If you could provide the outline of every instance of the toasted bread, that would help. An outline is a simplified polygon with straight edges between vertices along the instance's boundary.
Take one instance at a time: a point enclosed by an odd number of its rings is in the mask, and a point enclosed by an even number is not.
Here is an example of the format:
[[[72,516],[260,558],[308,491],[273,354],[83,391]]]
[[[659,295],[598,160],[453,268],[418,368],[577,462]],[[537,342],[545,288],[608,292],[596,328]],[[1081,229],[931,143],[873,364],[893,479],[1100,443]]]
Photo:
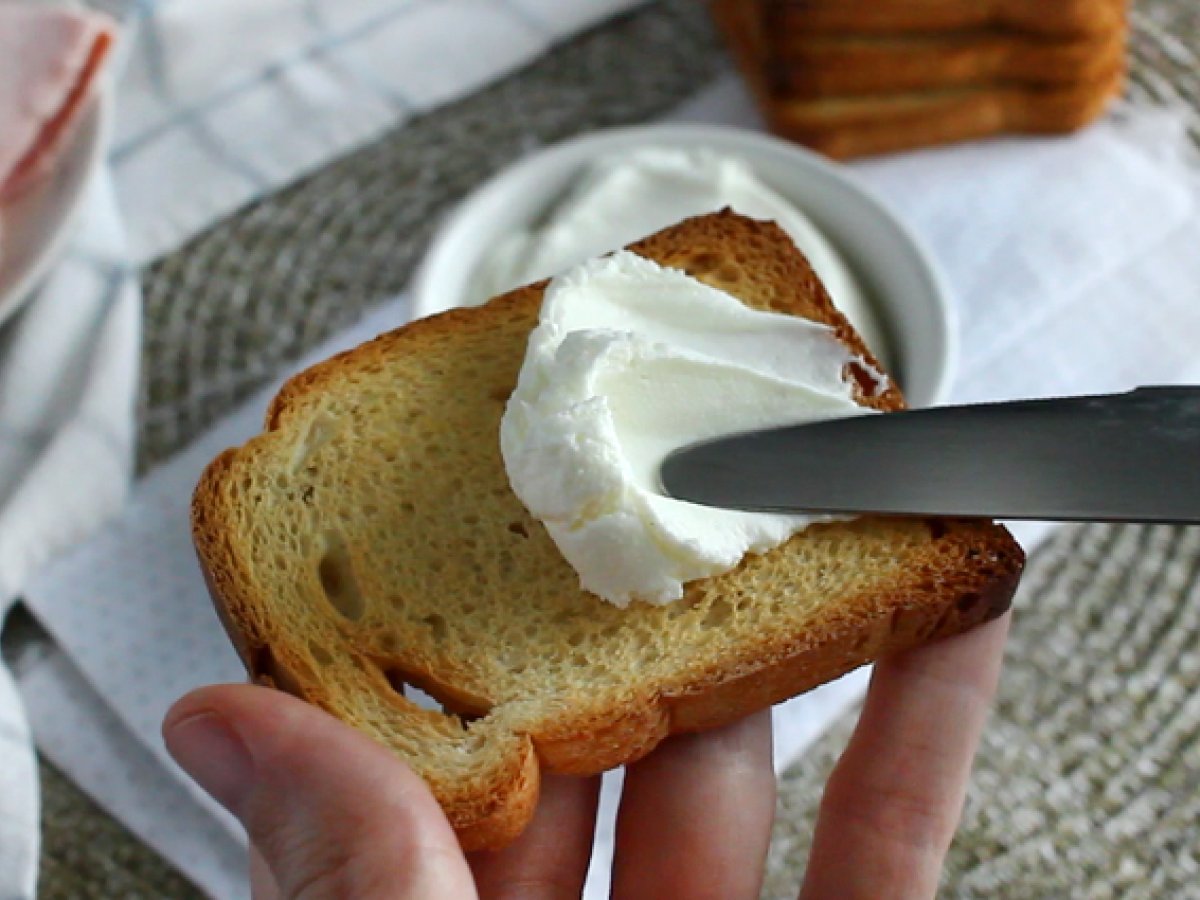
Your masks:
[[[772,131],[838,160],[946,144],[1007,133],[1056,134],[1076,131],[1098,118],[1120,91],[1123,72],[1117,71],[1097,83],[1055,88],[983,87],[910,94],[809,101],[772,100],[762,110]]]
[[[783,34],[800,32],[932,32],[984,28],[1006,28],[1056,36],[1078,36],[1088,34],[1109,34],[1125,21],[1128,0],[974,0],[865,0],[861,3],[842,0],[737,0],[743,3],[761,3],[773,34]]]
[[[935,90],[986,85],[1013,87],[1051,87],[1098,83],[1122,66],[1126,31],[1121,27],[1111,33],[1058,40],[994,30],[927,35],[875,36],[797,36],[780,48],[778,57],[764,60],[764,71],[773,95],[798,100]]]
[[[541,769],[586,775],[638,760],[671,733],[716,727],[813,687],[888,653],[970,628],[1007,610],[1023,564],[1022,553],[1005,529],[986,521],[871,518],[811,527],[765,555],[750,555],[732,572],[687,584],[684,599],[661,607],[638,603],[622,610],[584,591],[540,523],[529,515],[509,486],[498,448],[498,427],[540,308],[544,283],[513,291],[477,308],[421,319],[293,377],[270,405],[264,434],[219,456],[201,477],[192,506],[194,540],[217,610],[251,675],[320,706],[386,744],[426,779],[467,849],[499,847],[515,838],[533,813]],[[728,291],[748,304],[827,322],[850,348],[877,366],[794,245],[779,228],[725,212],[686,221],[631,246],[633,251]],[[407,685],[419,687],[444,705],[444,713],[420,708],[404,695]],[[895,386],[861,401],[887,411],[903,405]]]

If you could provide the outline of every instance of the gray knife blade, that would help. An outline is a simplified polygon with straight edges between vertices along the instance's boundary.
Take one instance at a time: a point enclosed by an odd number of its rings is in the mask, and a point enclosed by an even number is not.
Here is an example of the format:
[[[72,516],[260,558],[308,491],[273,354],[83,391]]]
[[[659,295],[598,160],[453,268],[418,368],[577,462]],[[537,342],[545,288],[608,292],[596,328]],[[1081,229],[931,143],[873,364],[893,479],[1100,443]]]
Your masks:
[[[1200,523],[1200,387],[1145,387],[1128,393],[947,407],[848,418],[725,437],[674,451],[661,465],[663,491],[672,497],[714,507],[776,512],[857,513],[1077,521]]]

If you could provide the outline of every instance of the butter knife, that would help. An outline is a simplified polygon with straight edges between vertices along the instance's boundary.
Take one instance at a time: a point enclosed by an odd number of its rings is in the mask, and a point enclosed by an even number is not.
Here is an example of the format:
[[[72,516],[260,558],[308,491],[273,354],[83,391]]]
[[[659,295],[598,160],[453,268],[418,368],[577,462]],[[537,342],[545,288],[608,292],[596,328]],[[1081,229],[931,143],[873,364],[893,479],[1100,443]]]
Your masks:
[[[667,457],[659,471],[665,493],[672,497],[714,507],[777,512],[918,515],[1078,521],[1200,523],[1200,386],[1144,387],[1128,393],[944,407],[840,419],[725,437],[678,450]]]

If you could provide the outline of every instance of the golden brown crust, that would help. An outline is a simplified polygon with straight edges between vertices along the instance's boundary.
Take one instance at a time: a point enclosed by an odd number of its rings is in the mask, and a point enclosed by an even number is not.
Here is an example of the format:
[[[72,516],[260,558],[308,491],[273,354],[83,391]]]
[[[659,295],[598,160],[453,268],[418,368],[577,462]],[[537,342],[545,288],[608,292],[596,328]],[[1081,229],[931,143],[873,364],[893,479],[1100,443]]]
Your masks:
[[[1072,36],[1109,33],[1124,23],[1128,0],[939,0],[873,0],[855,3],[844,0],[762,0],[762,6],[774,33],[786,33],[801,30],[812,32],[933,32],[985,28],[1005,28],[1052,36]]]
[[[765,58],[761,62],[773,96],[798,100],[904,93],[982,85],[1045,87],[1096,83],[1122,65],[1126,33],[1123,27],[1110,33],[1056,41],[994,31],[904,38],[818,37],[799,35],[780,48],[778,58]]]
[[[910,521],[905,532],[919,550],[903,550],[906,565],[886,587],[839,597],[803,632],[762,634],[705,664],[647,684],[641,694],[581,698],[547,716],[520,719],[451,658],[411,646],[386,652],[358,638],[349,623],[338,621],[339,644],[325,653],[349,670],[356,692],[335,687],[313,670],[295,625],[270,614],[246,550],[234,536],[241,494],[261,448],[274,446],[285,435],[303,432],[323,398],[380,370],[384,360],[454,347],[465,333],[525,335],[535,318],[544,285],[533,285],[495,300],[482,310],[455,310],[407,326],[324,362],[289,380],[270,407],[265,435],[212,461],[197,487],[192,512],[194,541],[218,612],[252,678],[293,693],[353,723],[400,720],[449,744],[458,741],[468,755],[494,745],[503,749],[473,768],[422,771],[467,849],[496,848],[512,840],[530,818],[537,796],[540,767],[586,775],[641,758],[670,733],[718,726],[835,677],[884,654],[968,628],[1007,609],[1022,563],[1021,552],[1004,529],[987,522]],[[827,322],[870,366],[878,366],[786,236],[774,225],[754,222],[726,212],[688,221],[633,246],[635,251],[720,287],[755,272],[765,287],[757,304]],[[810,539],[869,540],[886,551],[894,528],[888,521],[868,519],[816,527],[793,539],[797,548]],[[580,591],[573,600],[587,615],[608,621],[664,621],[665,609],[638,604],[621,612]],[[748,557],[735,573],[690,584],[683,604],[701,602],[747,572],[770,570],[774,556]],[[418,710],[387,683],[392,676],[425,689],[445,705],[447,714]],[[904,405],[898,389],[890,383],[885,392],[861,400],[886,411]],[[495,400],[496,417],[511,384]],[[453,713],[484,717],[469,724]],[[792,541],[777,553],[790,554]]]
[[[848,159],[983,138],[1005,133],[1054,134],[1074,132],[1096,120],[1120,92],[1124,73],[1118,70],[1097,83],[1063,88],[1036,88],[967,89],[931,95],[911,95],[883,100],[863,98],[832,109],[819,102],[772,102],[765,112],[773,132],[836,159]]]
[[[1103,114],[1124,83],[1124,19],[1073,44],[1044,45],[1027,36],[923,37],[909,42],[865,41],[862,36],[815,39],[808,30],[793,28],[786,32],[755,18],[757,6],[737,0],[715,0],[712,11],[732,54],[772,132],[839,160],[952,143],[1007,133],[1053,134],[1077,131]],[[788,64],[781,68],[767,35],[802,34],[790,45],[809,48],[804,69]],[[923,45],[951,43],[933,52]],[[801,82],[798,94],[791,89],[797,78]],[[1079,78],[1058,78],[1077,71]],[[999,71],[986,78],[978,72]]]
[[[671,733],[705,730],[733,722],[752,712],[804,693],[874,660],[932,641],[960,633],[1002,615],[1009,607],[1023,567],[1023,554],[1013,541],[998,538],[991,523],[938,521],[937,527],[947,529],[950,554],[994,554],[987,571],[978,568],[959,572],[939,585],[940,603],[931,604],[924,587],[914,581],[897,585],[892,593],[882,596],[852,598],[840,605],[844,615],[841,622],[830,621],[828,634],[801,647],[781,653],[779,658],[757,671],[705,685],[690,685],[668,698]],[[853,641],[830,640],[840,627],[856,635]]]

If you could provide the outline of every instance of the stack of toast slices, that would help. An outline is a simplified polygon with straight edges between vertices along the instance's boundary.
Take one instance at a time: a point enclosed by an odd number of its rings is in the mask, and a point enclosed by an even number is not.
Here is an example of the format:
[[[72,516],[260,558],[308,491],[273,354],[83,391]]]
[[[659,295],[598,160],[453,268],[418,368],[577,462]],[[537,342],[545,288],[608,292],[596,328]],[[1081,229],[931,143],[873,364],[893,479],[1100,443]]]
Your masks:
[[[1124,76],[1127,0],[874,0],[870,3],[847,3],[843,0],[713,0],[714,16],[770,127],[775,132],[840,160],[979,138],[1000,133],[1063,133],[1077,130],[1097,118],[1120,91]]]
[[[545,282],[516,290],[480,306],[422,319],[293,377],[271,404],[263,434],[215,459],[197,487],[192,510],[194,542],[220,617],[253,678],[312,702],[383,743],[427,780],[466,849],[497,848],[515,839],[532,816],[542,771],[587,775],[636,761],[671,734],[715,728],[837,677],[871,660],[975,627],[1007,610],[1022,569],[1023,552],[1004,528],[987,520],[867,517],[810,527],[768,553],[749,555],[732,571],[686,584],[684,599],[659,607],[638,602],[623,610],[581,589],[577,575],[509,487],[499,448],[500,419],[514,386],[542,300]],[[872,366],[879,365],[832,303],[802,254],[777,226],[724,212],[682,222],[629,248],[643,257],[678,268],[751,306],[819,321]],[[885,412],[904,407],[895,384],[858,402]],[[440,711],[416,705],[413,687],[437,700]]]

